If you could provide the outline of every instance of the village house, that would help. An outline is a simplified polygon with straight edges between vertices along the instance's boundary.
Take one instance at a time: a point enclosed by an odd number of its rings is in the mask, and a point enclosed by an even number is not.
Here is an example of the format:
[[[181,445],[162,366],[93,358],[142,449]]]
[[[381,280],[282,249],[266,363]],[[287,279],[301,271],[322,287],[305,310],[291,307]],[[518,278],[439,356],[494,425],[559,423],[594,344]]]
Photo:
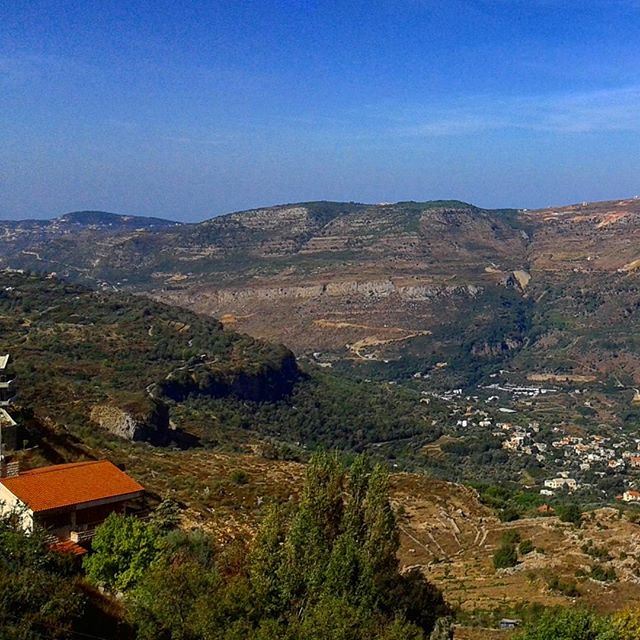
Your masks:
[[[9,354],[0,355],[0,407],[7,407],[11,402],[15,394],[15,386],[14,381],[9,372]]]
[[[8,368],[10,355],[6,354],[0,356],[0,463],[4,460],[5,452],[15,450],[18,446],[18,425],[8,411],[15,395],[16,390],[15,381]]]
[[[622,498],[623,502],[636,502],[640,501],[640,491],[634,490],[628,490],[623,493]]]
[[[577,483],[575,479],[571,478],[563,477],[557,478],[544,480],[544,487],[551,489],[559,489],[565,487],[570,491],[573,491],[577,489]]]
[[[15,450],[18,445],[18,425],[8,412],[3,408],[0,407],[0,462],[5,451],[10,450]]]
[[[16,467],[9,467],[5,476],[0,478],[0,515],[14,514],[25,532],[31,532],[36,525],[45,529],[60,541],[82,544],[91,541],[96,527],[112,513],[126,514],[131,508],[131,502],[143,496],[144,488],[108,460],[63,464],[19,472]]]
[[[555,509],[553,507],[546,503],[544,503],[537,508],[537,512],[544,515],[550,515],[555,513]]]

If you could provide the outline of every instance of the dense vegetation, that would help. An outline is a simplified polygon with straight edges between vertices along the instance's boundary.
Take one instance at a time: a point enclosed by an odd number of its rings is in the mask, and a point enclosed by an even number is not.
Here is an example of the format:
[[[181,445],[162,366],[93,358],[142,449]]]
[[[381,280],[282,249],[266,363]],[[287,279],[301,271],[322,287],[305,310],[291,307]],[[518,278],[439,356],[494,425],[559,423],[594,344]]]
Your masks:
[[[430,422],[441,413],[435,405],[428,411],[419,402],[416,394],[393,386],[350,379],[313,370],[296,384],[289,396],[276,402],[245,402],[239,404],[231,399],[215,399],[204,397],[191,397],[184,410],[211,417],[204,437],[220,443],[222,435],[216,425],[220,424],[244,430],[254,430],[282,441],[359,451],[370,445],[416,438],[415,446],[435,439],[440,432]]]
[[[15,528],[14,523],[8,516],[0,519],[0,636],[5,640],[37,640],[41,638],[68,638],[85,609],[85,598],[75,581],[72,563],[68,557],[48,551],[43,531],[27,537]]]
[[[624,611],[608,616],[599,616],[586,610],[574,609],[552,609],[545,612],[533,622],[518,636],[518,640],[638,640],[640,636],[640,614],[636,611]]]
[[[131,632],[138,640],[274,640],[419,640],[427,637],[437,619],[450,613],[440,593],[416,571],[400,574],[397,556],[399,543],[395,516],[388,499],[386,473],[360,456],[347,469],[335,455],[316,455],[309,463],[299,503],[270,508],[254,540],[221,546],[201,530],[186,532],[175,527],[174,513],[164,502],[149,521],[140,521],[131,516],[110,516],[97,532],[93,553],[85,558],[86,579],[114,594],[120,594]],[[41,637],[71,638],[78,634],[78,623],[86,612],[87,600],[80,586],[85,580],[64,557],[48,551],[41,533],[25,537],[6,519],[0,523],[0,622],[3,640],[35,640]]]

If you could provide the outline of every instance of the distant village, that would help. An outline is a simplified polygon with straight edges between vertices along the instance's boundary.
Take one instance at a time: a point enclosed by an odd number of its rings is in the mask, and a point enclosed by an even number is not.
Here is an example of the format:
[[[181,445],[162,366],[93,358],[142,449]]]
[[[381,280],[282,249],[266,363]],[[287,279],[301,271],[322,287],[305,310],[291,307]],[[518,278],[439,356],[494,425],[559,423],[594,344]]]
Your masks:
[[[521,411],[513,408],[513,401],[533,399],[563,392],[554,387],[494,383],[480,388],[483,395],[466,395],[461,388],[438,393],[422,391],[425,401],[430,397],[434,397],[452,405],[450,416],[452,421],[446,432],[458,437],[462,437],[484,433],[500,440],[502,449],[510,454],[539,463],[542,471],[548,470],[548,476],[541,478],[536,488],[541,495],[549,498],[583,490],[594,490],[598,479],[616,474],[624,479],[624,488],[615,498],[626,503],[640,502],[640,438],[620,431],[613,436],[591,433],[574,434],[564,426],[542,426],[537,420],[522,420]],[[572,392],[579,395],[581,391],[577,389]]]

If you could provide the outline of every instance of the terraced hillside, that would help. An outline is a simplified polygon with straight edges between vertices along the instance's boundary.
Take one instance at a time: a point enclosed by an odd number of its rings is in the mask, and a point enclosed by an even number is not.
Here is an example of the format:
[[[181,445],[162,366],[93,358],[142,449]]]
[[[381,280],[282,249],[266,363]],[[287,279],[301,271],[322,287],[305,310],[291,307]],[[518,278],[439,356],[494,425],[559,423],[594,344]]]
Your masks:
[[[640,385],[640,361],[635,333],[628,329],[636,323],[640,306],[639,271],[640,200],[625,200],[532,211],[486,210],[456,201],[408,202],[375,205],[317,202],[271,207],[226,215],[197,224],[161,226],[143,221],[114,225],[77,215],[70,231],[68,222],[1,224],[0,265],[48,271],[103,287],[145,291],[160,300],[220,318],[226,327],[283,343],[323,367],[346,368],[360,377],[405,378],[419,372],[431,374],[444,385],[469,384],[500,368],[514,368],[524,376],[554,374],[588,375],[626,385]]]
[[[182,505],[182,526],[207,528],[224,541],[252,536],[269,503],[294,501],[300,489],[303,465],[290,459],[304,457],[304,449],[295,442],[388,452],[393,465],[402,462],[398,449],[384,449],[389,442],[406,443],[414,454],[438,434],[433,422],[447,417],[434,399],[424,404],[398,386],[358,382],[328,373],[305,374],[287,349],[231,332],[209,318],[129,294],[96,291],[50,278],[5,272],[0,275],[0,351],[10,351],[20,383],[19,416],[29,430],[29,446],[18,455],[24,465],[108,456],[148,487],[152,500],[170,497]],[[504,523],[473,489],[416,474],[395,473],[392,478],[392,501],[400,521],[402,567],[419,567],[439,586],[459,613],[456,638],[491,638],[496,620],[505,615],[525,615],[532,605],[587,604],[603,611],[637,605],[640,600],[640,536],[636,509],[600,509],[582,516],[580,527],[552,515],[536,517],[536,502],[521,519]],[[166,430],[169,442],[187,449],[132,442],[111,432],[107,407]],[[520,551],[515,568],[494,570],[492,559],[505,534],[530,542],[528,551]],[[505,289],[513,300],[527,300],[529,287],[523,292]],[[558,496],[553,503],[559,506],[567,496]]]
[[[583,515],[580,527],[563,521],[553,514],[505,522],[500,521],[492,509],[483,504],[473,489],[415,474],[397,473],[391,477],[391,498],[398,518],[401,544],[400,559],[404,570],[418,567],[443,591],[448,601],[458,612],[458,619],[462,626],[456,633],[456,638],[491,637],[486,627],[495,627],[502,616],[524,615],[534,606],[589,606],[603,612],[638,606],[640,602],[640,567],[638,560],[640,533],[636,510],[602,509]],[[127,445],[116,452],[117,460],[156,494],[171,497],[189,506],[183,515],[185,527],[204,527],[224,541],[252,536],[269,503],[297,499],[305,466],[294,462],[268,460],[256,455],[232,455],[195,450],[178,452],[161,449],[141,451]],[[506,534],[531,542],[531,551],[519,553],[518,564],[510,569],[495,569],[491,559]],[[597,567],[613,570],[608,582],[604,580],[593,570]]]

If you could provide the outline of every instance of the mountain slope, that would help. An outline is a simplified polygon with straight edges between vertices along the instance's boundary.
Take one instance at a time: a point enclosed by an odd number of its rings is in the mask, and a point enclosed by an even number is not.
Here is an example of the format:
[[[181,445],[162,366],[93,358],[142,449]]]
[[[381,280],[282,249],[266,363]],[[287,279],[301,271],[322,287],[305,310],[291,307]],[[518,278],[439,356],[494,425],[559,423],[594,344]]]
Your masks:
[[[131,294],[93,291],[78,285],[16,273],[0,272],[0,353],[9,353],[18,382],[18,403],[28,415],[35,414],[38,424],[50,424],[89,442],[101,435],[100,426],[118,435],[161,443],[168,441],[245,446],[267,441],[295,449],[319,445],[357,450],[376,442],[415,437],[422,443],[438,436],[430,418],[437,412],[415,402],[415,395],[324,374],[302,372],[291,351],[281,345],[268,343],[224,329],[218,321]],[[132,422],[140,423],[140,434]]]
[[[459,201],[411,202],[376,204],[317,202],[283,205],[230,214],[200,223],[159,228],[117,229],[82,225],[70,232],[60,221],[46,231],[23,228],[17,233],[10,222],[1,224],[0,265],[46,271],[97,285],[146,291],[158,299],[222,318],[226,326],[283,343],[324,366],[346,366],[362,376],[402,377],[417,372],[446,373],[443,384],[468,383],[499,367],[516,366],[524,375],[569,369],[606,379],[611,376],[625,377],[625,384],[640,384],[640,364],[637,347],[631,338],[623,345],[629,322],[637,318],[640,223],[640,200],[625,200],[532,211],[486,210]]]

